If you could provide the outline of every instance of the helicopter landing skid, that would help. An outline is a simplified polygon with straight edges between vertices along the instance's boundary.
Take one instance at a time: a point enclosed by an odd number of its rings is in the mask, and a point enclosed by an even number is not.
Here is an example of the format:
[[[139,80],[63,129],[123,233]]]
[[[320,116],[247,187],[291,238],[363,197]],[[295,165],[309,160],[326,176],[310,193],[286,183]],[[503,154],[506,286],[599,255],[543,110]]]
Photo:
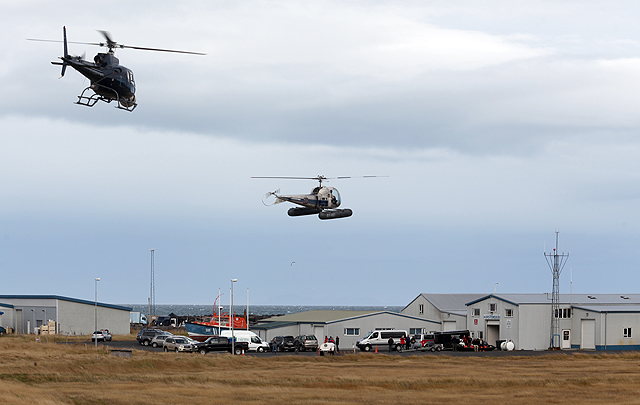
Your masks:
[[[117,92],[112,89],[108,89],[115,94],[115,98],[110,98],[100,95],[95,92],[91,86],[85,88],[82,93],[78,97],[78,101],[74,104],[83,105],[88,107],[92,107],[99,101],[103,101],[106,103],[112,103],[110,102],[116,100],[116,108],[124,110],[131,112],[137,107],[137,103],[133,103],[127,107],[120,102],[120,98]],[[86,96],[85,93],[87,90],[90,90],[94,93],[89,96]]]

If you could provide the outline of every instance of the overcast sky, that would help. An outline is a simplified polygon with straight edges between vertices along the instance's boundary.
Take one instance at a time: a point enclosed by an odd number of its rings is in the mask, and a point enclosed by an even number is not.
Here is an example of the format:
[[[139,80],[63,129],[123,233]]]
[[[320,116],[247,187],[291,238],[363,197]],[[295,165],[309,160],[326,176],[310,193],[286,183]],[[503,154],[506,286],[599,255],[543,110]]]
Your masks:
[[[633,1],[282,1],[84,2],[0,1],[0,90],[0,289],[1,294],[52,294],[94,300],[94,278],[100,277],[99,300],[115,304],[146,303],[150,292],[150,252],[155,249],[156,304],[211,304],[222,287],[226,299],[232,277],[241,304],[249,288],[251,305],[406,305],[420,293],[551,292],[553,279],[543,254],[554,246],[556,230],[560,232],[560,250],[571,254],[560,280],[560,290],[587,293],[637,293],[640,233],[640,114],[640,4]],[[70,68],[60,81],[60,67],[49,64],[62,54],[62,43],[30,42],[26,38],[60,39],[65,24],[69,41],[99,42],[104,29],[120,44],[204,52],[201,56],[119,49],[120,63],[135,72],[138,107],[132,114],[102,102],[91,108],[72,104],[89,82]],[[250,179],[254,176],[319,176],[389,175],[383,178],[338,180],[326,184],[340,189],[344,207],[355,211],[351,218],[321,222],[316,216],[288,218],[288,203],[266,208],[260,200],[265,192],[279,189],[286,194],[308,193],[316,184],[312,181]],[[100,48],[70,43],[68,52],[91,59]]]

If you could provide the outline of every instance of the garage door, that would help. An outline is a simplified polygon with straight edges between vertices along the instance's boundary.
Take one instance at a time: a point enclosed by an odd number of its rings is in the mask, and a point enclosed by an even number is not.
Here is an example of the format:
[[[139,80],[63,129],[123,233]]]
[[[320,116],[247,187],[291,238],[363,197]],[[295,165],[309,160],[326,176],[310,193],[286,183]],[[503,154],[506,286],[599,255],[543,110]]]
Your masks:
[[[581,335],[581,349],[595,349],[595,320],[582,320]]]
[[[443,324],[443,331],[455,331],[456,329],[456,321],[444,321]]]

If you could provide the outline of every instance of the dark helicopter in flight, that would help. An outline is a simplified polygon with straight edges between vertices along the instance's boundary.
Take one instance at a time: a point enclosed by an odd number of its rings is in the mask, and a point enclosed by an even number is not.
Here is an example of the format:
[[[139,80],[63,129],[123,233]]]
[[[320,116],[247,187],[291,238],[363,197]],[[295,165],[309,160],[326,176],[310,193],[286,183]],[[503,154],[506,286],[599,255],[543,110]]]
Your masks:
[[[333,187],[327,187],[322,185],[323,182],[331,179],[339,179],[356,178],[358,177],[345,176],[332,178],[328,178],[322,175],[314,177],[251,177],[255,178],[300,179],[315,180],[319,181],[319,186],[313,188],[310,194],[292,195],[281,195],[278,190],[266,193],[263,197],[263,204],[267,206],[274,205],[279,203],[288,202],[302,206],[288,209],[288,215],[293,217],[296,216],[313,215],[318,214],[319,219],[323,220],[350,217],[354,212],[350,209],[337,209],[341,204],[341,198],[337,189]],[[275,201],[271,203],[264,201],[272,196],[275,197]],[[384,177],[389,176],[361,176],[361,178]]]
[[[205,55],[202,53],[121,45],[112,40],[109,33],[105,31],[98,31],[105,37],[106,42],[95,43],[75,42],[69,41],[69,43],[91,45],[95,45],[108,48],[107,53],[98,53],[92,62],[84,60],[84,56],[72,56],[68,54],[66,27],[63,27],[64,56],[60,57],[61,62],[50,62],[53,64],[62,66],[61,78],[65,73],[66,67],[70,66],[92,82],[78,97],[76,104],[92,107],[99,101],[109,102],[116,101],[116,107],[131,112],[137,107],[135,93],[136,89],[133,72],[129,69],[119,64],[119,60],[114,53],[114,49],[119,48],[168,52]],[[55,40],[29,39],[33,41],[56,42],[62,42]],[[89,95],[85,95],[86,91],[90,91]]]

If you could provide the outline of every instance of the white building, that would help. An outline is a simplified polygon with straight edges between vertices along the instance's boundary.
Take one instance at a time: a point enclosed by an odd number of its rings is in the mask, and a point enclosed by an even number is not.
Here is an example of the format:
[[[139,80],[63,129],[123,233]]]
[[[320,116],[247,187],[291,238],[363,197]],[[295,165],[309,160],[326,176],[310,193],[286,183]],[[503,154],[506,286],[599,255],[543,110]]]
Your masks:
[[[633,332],[640,332],[640,294],[625,295],[615,294],[596,294],[592,295],[578,294],[560,294],[558,320],[558,336],[554,337],[555,344],[559,344],[561,349],[636,350],[640,348],[640,339],[634,338]],[[504,340],[514,342],[516,350],[543,350],[551,347],[551,337],[552,303],[550,294],[490,294],[467,303],[467,328],[474,337],[482,338],[491,344]]]
[[[107,329],[113,334],[130,334],[129,321],[131,308],[98,302],[95,306],[95,302],[53,295],[0,295],[0,326],[13,329],[14,333],[23,334],[35,333],[41,326],[46,324],[51,320],[55,322],[55,333],[66,335],[89,335],[94,331],[96,318],[98,329]]]
[[[423,293],[418,296],[401,311],[402,314],[412,316],[423,318],[440,323],[441,329],[431,329],[424,332],[437,331],[444,331],[463,330],[467,329],[467,309],[466,304],[487,295],[485,294],[437,294]]]
[[[502,341],[512,341],[515,345],[516,350],[547,350],[551,345],[551,335],[552,303],[550,294],[436,294],[422,293],[402,310],[402,314],[419,317],[442,323],[442,331],[455,330],[470,330],[472,337],[486,340],[489,344],[496,345]],[[554,341],[562,349],[629,350],[640,350],[640,338],[633,335],[640,332],[640,294],[593,294],[560,294],[557,335]]]
[[[265,341],[269,341],[276,336],[282,336],[315,335],[320,343],[324,342],[324,337],[340,337],[340,348],[344,350],[354,348],[356,341],[364,337],[370,331],[377,329],[395,329],[406,330],[410,335],[435,330],[440,330],[441,326],[440,322],[403,314],[386,311],[368,311],[314,310],[265,319],[251,329]]]

